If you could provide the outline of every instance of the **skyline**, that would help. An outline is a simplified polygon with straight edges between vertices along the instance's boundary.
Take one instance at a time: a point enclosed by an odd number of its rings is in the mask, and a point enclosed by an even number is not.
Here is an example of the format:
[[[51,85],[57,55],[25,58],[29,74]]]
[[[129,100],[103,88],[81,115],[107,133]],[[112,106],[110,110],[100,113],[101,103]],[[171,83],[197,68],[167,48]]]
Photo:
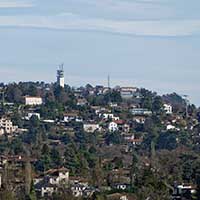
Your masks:
[[[111,74],[111,85],[132,85],[138,87],[144,87],[162,94],[167,93],[176,92],[179,94],[187,94],[191,97],[191,102],[200,105],[200,90],[198,86],[200,82],[198,75],[200,74],[199,62],[200,42],[200,15],[198,11],[200,7],[200,2],[193,0],[189,2],[185,0],[178,0],[175,2],[172,0],[104,0],[100,1],[92,0],[60,0],[59,3],[51,0],[46,0],[42,1],[36,0],[0,0],[0,52],[1,56],[0,65],[0,76],[1,82],[25,81],[32,81],[43,80],[47,82],[54,82],[56,68],[59,63],[65,62],[65,70],[66,84],[74,86],[84,85],[89,82],[94,85],[99,84],[107,85],[107,75]]]

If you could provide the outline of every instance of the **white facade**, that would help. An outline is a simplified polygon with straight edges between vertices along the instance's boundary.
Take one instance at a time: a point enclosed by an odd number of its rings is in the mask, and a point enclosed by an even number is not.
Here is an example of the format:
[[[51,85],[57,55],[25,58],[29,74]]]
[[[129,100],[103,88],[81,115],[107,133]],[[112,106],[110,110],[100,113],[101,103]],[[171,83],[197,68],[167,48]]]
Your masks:
[[[162,105],[164,106],[164,110],[166,113],[167,114],[172,114],[173,113],[173,109],[171,105],[167,104]]]
[[[40,121],[40,114],[38,113],[28,113],[28,116],[25,118],[28,120],[30,120],[32,116],[36,116]]]
[[[46,195],[51,196],[56,190],[56,188],[52,187],[42,187],[41,192],[41,196],[44,197]]]
[[[113,132],[118,131],[118,124],[114,122],[110,122],[109,125],[109,127],[108,128],[110,132]]]
[[[41,97],[25,97],[25,105],[33,106],[36,105],[41,105],[43,102]]]
[[[2,134],[6,133],[10,134],[16,131],[17,131],[18,127],[13,125],[12,121],[10,119],[2,118],[0,120],[0,130],[1,128],[0,133]]]
[[[58,177],[51,177],[49,181],[50,183],[50,184],[54,185],[58,185],[62,183],[66,183],[66,185],[69,181],[69,172],[59,172],[59,173]]]

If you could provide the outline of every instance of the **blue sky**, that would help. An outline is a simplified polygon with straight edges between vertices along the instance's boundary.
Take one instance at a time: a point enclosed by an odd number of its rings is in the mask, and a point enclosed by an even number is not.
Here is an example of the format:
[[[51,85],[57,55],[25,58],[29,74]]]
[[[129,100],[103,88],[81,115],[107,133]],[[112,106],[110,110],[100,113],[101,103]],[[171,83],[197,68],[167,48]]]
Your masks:
[[[73,86],[84,85],[88,82],[95,84],[106,84],[107,75],[110,74],[112,85],[132,85],[140,87],[145,87],[163,93],[176,92],[190,95],[191,102],[200,105],[200,81],[199,77],[200,71],[200,61],[199,57],[200,51],[200,0],[56,0],[0,0],[0,81],[10,82],[14,81],[41,80],[52,82],[55,80],[55,71],[58,64],[64,61],[65,67],[66,84],[67,83]]]

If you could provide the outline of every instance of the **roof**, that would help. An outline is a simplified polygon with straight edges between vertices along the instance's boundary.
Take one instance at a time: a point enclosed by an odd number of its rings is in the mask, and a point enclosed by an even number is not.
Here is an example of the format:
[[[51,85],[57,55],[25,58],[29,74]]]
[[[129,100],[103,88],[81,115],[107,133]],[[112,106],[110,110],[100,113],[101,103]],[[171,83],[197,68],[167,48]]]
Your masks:
[[[120,125],[124,124],[124,121],[122,120],[115,120],[114,122],[118,124],[119,125]]]
[[[42,98],[39,96],[25,96],[25,98]]]
[[[66,168],[62,167],[63,168],[55,169],[51,169],[43,173],[47,175],[48,173],[48,175],[52,175],[60,172],[68,172],[70,171]]]

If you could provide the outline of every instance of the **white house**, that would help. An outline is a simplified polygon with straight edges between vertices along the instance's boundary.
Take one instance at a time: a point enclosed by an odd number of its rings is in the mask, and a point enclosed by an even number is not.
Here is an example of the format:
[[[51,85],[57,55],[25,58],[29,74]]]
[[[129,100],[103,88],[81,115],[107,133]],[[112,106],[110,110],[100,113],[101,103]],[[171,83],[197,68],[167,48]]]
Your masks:
[[[164,104],[163,107],[164,105],[164,110],[166,113],[167,114],[172,114],[173,113],[173,109],[171,105],[169,104]]]
[[[41,97],[36,97],[26,96],[25,99],[25,105],[33,106],[36,105],[40,105],[44,102],[43,101]]]
[[[79,197],[84,197],[86,198],[91,197],[96,190],[96,189],[88,185],[88,183],[80,182],[76,182],[72,184],[70,189],[71,189],[73,196],[78,198]]]
[[[46,185],[41,188],[41,196],[43,197],[48,196],[52,196],[53,193],[57,191],[57,188],[52,185],[48,184],[50,185]]]
[[[71,191],[72,191],[74,197],[79,197],[83,196],[84,191],[87,189],[88,185],[89,184],[85,184],[81,183],[82,184],[78,183],[76,184],[75,184],[71,187]]]
[[[111,133],[112,132],[118,131],[118,124],[115,122],[110,122],[109,125],[108,129]]]
[[[11,120],[6,118],[1,118],[0,121],[0,133],[2,134],[6,133],[10,134],[18,130],[18,126],[14,126]]]
[[[34,182],[36,191],[39,192],[42,197],[49,196],[50,196],[55,192],[57,191],[58,187],[60,187],[62,185],[67,186],[69,182],[69,171],[65,168],[61,168],[59,169],[52,169],[48,171],[44,174],[44,177],[39,179],[35,179],[35,181]]]
[[[27,117],[25,118],[28,120],[30,120],[32,116],[36,116],[40,121],[40,113],[28,113]]]
[[[173,125],[169,124],[166,126],[166,130],[173,130],[180,131],[180,128],[177,128]]]
[[[115,117],[114,114],[110,113],[100,113],[99,116],[101,118],[108,120],[108,119],[119,120],[119,117]]]
[[[114,114],[110,113],[105,113],[101,114],[100,112],[99,117],[100,117],[104,119],[113,119],[114,118]]]
[[[66,122],[76,121],[77,117],[78,119],[78,114],[76,113],[68,113],[64,114],[64,116],[63,121]]]

